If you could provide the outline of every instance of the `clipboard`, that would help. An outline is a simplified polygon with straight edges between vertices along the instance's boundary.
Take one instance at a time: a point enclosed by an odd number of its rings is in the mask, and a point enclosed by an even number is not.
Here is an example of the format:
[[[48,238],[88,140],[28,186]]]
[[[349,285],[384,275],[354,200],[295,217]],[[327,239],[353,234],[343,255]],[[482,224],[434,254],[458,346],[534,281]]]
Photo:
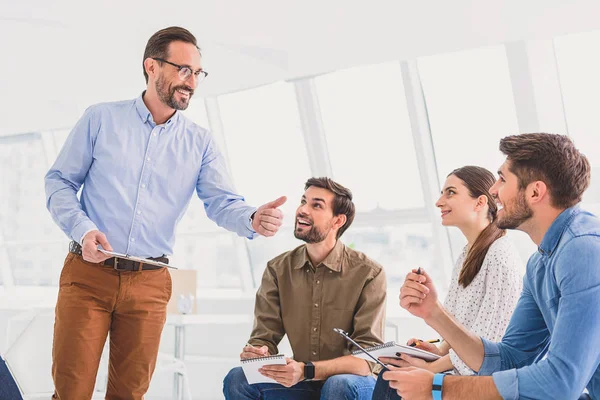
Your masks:
[[[175,269],[179,269],[168,264],[154,260],[147,259],[139,257],[127,255],[110,251],[105,250],[101,248],[97,249],[104,254],[111,256],[143,263],[146,264],[154,265],[166,268]]]

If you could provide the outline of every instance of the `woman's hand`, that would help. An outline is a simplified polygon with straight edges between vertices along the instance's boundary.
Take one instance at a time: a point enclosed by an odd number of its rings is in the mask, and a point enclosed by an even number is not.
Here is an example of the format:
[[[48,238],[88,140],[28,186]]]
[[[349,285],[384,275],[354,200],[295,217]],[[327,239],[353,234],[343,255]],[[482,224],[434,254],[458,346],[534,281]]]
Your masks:
[[[416,342],[416,348],[426,351],[430,352],[437,355],[442,356],[442,355],[439,349],[436,345],[414,338],[411,339],[407,341],[407,345],[411,345]]]

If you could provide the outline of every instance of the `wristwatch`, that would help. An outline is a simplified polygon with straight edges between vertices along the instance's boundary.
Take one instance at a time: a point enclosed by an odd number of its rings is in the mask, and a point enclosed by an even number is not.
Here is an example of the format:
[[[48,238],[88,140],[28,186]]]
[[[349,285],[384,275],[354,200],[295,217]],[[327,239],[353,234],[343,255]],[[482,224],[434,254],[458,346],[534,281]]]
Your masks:
[[[438,373],[434,375],[432,387],[432,394],[433,400],[442,400],[442,391],[443,381],[446,374],[442,373]]]
[[[313,363],[309,361],[304,363],[305,364],[304,369],[304,376],[305,380],[310,380],[314,379],[315,375],[315,367]]]

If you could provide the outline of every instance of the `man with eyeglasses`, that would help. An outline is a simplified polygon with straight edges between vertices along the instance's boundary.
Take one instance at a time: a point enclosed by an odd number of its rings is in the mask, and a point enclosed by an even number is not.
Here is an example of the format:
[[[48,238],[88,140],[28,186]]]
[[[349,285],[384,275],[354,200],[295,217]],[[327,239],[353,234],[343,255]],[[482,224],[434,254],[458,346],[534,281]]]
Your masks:
[[[45,180],[47,207],[56,223],[73,241],[61,272],[54,333],[52,373],[55,385],[54,399],[91,399],[100,359],[107,336],[110,332],[110,348],[107,399],[142,399],[148,388],[155,366],[161,333],[166,319],[166,307],[171,295],[171,279],[168,271],[162,267],[108,256],[98,250],[99,244],[105,250],[169,263],[167,255],[172,254],[175,226],[183,215],[195,190],[204,203],[207,215],[220,226],[250,239],[258,235],[271,236],[278,232],[282,219],[280,207],[287,199],[282,197],[256,209],[246,204],[243,197],[235,193],[222,156],[210,133],[192,122],[178,111],[187,108],[197,86],[208,74],[201,67],[201,55],[194,36],[187,29],[171,27],[156,32],[149,40],[144,53],[143,70],[147,85],[146,91],[134,100],[100,104],[89,107],[73,129]],[[76,195],[83,186],[80,199]]]

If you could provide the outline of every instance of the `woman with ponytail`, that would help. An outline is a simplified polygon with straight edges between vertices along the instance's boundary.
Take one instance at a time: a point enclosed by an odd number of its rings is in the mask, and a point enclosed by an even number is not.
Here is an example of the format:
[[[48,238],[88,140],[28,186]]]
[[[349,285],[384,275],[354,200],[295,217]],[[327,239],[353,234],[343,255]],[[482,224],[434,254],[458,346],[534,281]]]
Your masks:
[[[468,241],[456,262],[444,306],[461,323],[471,331],[494,342],[500,342],[522,291],[522,263],[515,248],[505,234],[505,230],[499,229],[495,222],[498,209],[496,202],[489,192],[495,181],[494,175],[486,169],[475,166],[466,166],[453,171],[448,175],[436,205],[441,211],[442,225],[458,227]],[[407,344],[417,343],[418,348],[438,354],[443,357],[433,362],[426,362],[420,359],[402,355],[402,359],[380,358],[384,363],[404,367],[412,366],[427,369],[435,373],[449,371],[462,375],[470,375],[475,374],[454,352],[445,341],[438,346],[412,338]],[[380,377],[374,392],[373,399],[399,399],[396,391],[389,388],[389,383]]]

